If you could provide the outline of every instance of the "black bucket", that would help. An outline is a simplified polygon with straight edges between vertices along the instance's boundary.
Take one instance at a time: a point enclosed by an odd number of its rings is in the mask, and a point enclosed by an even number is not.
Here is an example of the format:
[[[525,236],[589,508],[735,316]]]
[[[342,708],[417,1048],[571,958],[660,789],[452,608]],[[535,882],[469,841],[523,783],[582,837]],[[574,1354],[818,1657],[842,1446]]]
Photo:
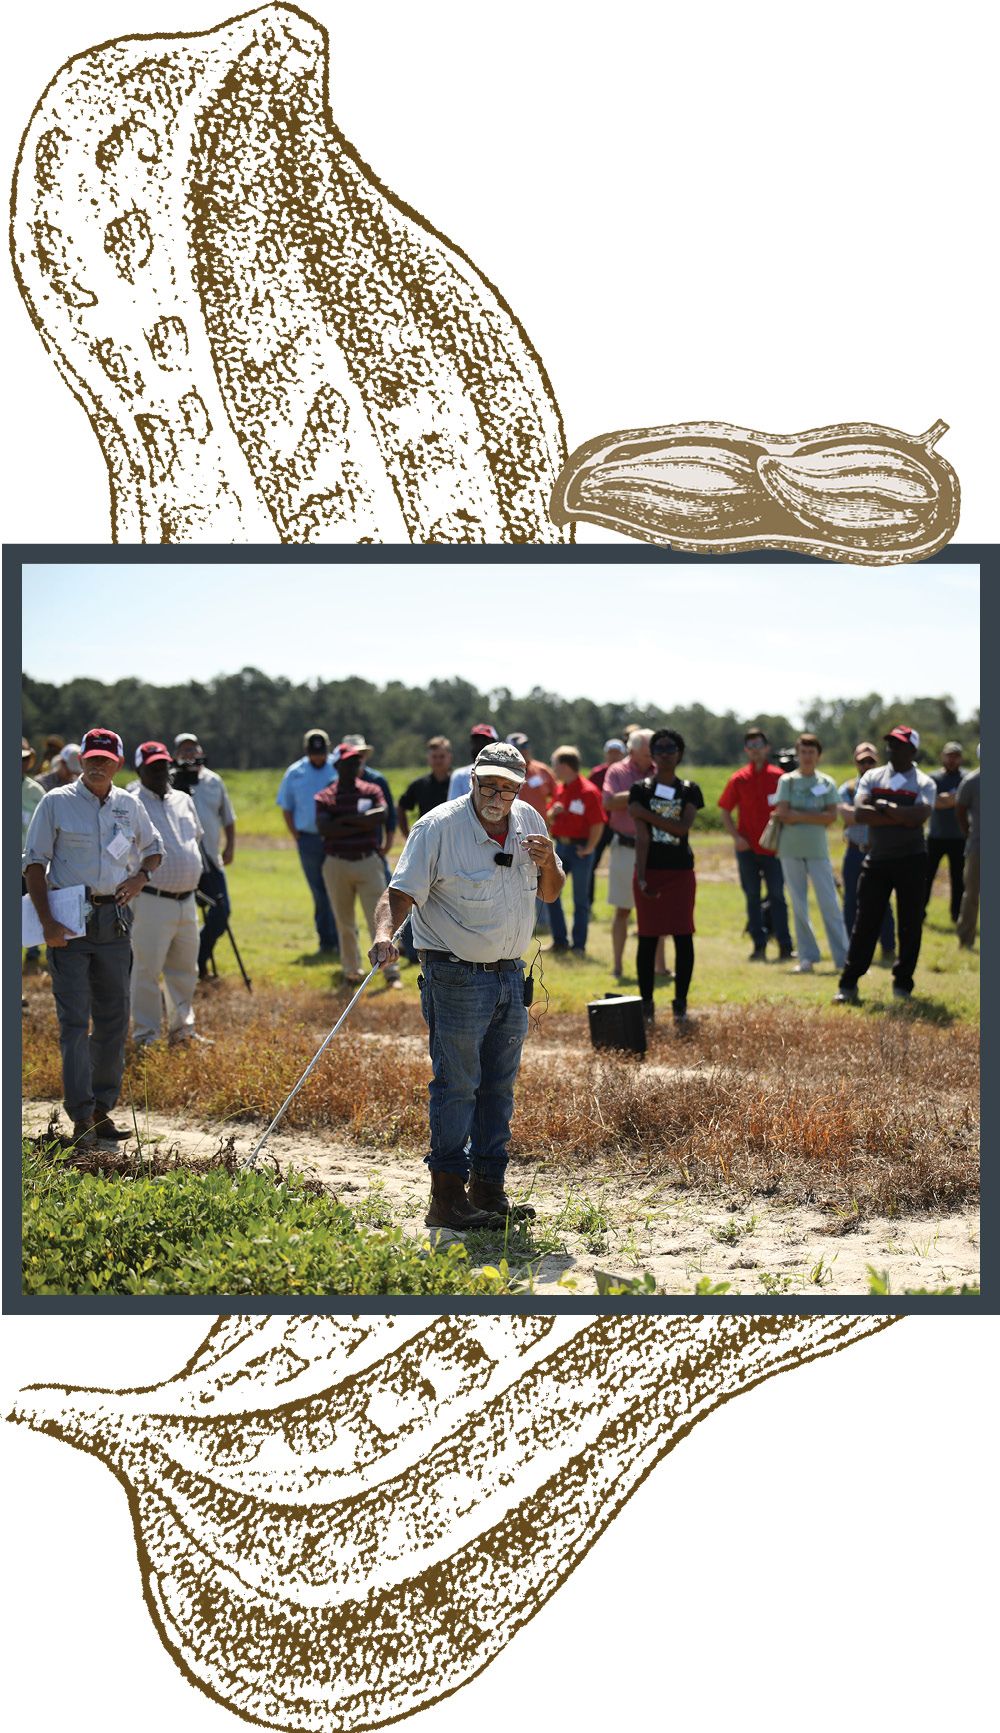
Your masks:
[[[608,995],[601,1001],[589,1002],[587,1006],[591,1041],[594,1048],[603,1047],[645,1053],[647,1048],[645,1020],[640,996]]]

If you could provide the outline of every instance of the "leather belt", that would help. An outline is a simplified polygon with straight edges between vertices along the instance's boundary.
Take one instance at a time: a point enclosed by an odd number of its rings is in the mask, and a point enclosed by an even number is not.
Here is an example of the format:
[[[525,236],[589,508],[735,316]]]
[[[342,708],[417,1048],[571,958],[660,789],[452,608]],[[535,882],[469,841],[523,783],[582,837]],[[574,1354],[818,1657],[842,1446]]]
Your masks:
[[[95,894],[87,888],[86,895],[86,900],[90,902],[93,906],[107,905],[116,903],[117,899],[115,893],[109,894]]]
[[[146,894],[171,900],[182,901],[194,895],[194,889],[183,892],[174,892],[149,885],[144,885],[140,894]]]
[[[613,840],[615,840],[622,846],[635,849],[635,839],[617,832],[613,832]]]
[[[436,960],[452,962],[484,972],[502,972],[522,967],[522,960],[505,958],[490,962],[469,962],[443,950],[423,950],[418,952],[421,963]]]

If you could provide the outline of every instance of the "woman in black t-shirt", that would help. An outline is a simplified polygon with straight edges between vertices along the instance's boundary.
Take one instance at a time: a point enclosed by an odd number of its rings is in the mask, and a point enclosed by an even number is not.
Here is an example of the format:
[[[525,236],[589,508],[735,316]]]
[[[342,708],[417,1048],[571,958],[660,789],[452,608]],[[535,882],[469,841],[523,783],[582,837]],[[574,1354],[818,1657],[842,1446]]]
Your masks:
[[[652,1021],[656,945],[661,934],[673,936],[675,955],[673,1017],[682,1022],[687,1014],[687,997],[694,966],[694,909],[696,886],[693,855],[688,838],[697,812],[705,803],[698,784],[679,778],[676,770],[683,756],[685,741],[675,730],[657,730],[650,743],[655,772],[631,787],[628,811],[636,821],[634,892],[638,928],[637,975],[646,1019]]]

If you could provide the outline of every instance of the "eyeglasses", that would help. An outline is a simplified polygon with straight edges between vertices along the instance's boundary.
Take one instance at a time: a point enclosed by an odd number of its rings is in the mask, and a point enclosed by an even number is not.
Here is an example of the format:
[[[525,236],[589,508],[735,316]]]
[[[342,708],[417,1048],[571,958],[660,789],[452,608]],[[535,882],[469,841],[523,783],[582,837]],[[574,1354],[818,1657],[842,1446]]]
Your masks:
[[[480,794],[484,796],[502,798],[506,800],[512,800],[516,798],[519,788],[508,783],[500,785],[484,783],[477,778],[477,782]]]

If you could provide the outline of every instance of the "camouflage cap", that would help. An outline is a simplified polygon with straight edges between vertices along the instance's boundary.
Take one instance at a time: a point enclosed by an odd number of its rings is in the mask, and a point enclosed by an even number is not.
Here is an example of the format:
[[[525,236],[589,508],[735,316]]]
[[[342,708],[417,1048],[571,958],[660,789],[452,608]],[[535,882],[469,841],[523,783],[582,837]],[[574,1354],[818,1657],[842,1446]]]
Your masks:
[[[497,741],[486,746],[477,756],[472,767],[477,775],[486,773],[513,781],[519,785],[524,782],[526,775],[526,764],[522,753],[515,747],[506,742]]]

